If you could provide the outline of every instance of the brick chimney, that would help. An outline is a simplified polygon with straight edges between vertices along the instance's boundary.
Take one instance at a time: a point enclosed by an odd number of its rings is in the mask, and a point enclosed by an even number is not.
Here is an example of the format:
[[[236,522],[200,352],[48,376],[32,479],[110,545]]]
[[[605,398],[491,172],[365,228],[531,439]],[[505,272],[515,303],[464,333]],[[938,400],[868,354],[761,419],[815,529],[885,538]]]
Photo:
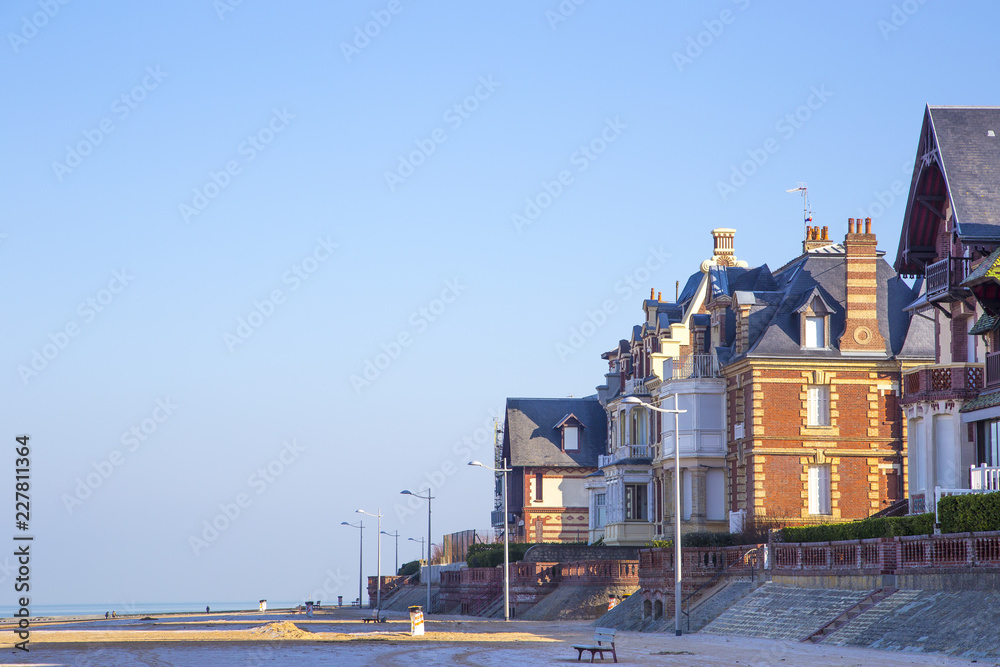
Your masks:
[[[806,253],[813,249],[827,246],[832,243],[828,236],[828,227],[817,227],[807,226],[805,238],[803,242],[803,253]]]
[[[850,218],[844,244],[846,255],[846,280],[845,329],[840,341],[840,351],[852,354],[885,355],[886,343],[879,331],[877,313],[877,257],[876,236],[871,231],[871,218],[866,218],[862,230],[862,220]]]

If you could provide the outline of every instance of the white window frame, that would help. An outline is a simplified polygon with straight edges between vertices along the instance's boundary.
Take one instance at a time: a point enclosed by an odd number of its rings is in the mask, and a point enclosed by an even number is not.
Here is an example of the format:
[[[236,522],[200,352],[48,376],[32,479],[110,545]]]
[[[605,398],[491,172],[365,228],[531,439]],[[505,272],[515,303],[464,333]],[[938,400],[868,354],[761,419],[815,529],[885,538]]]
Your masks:
[[[821,315],[804,315],[804,347],[807,349],[826,349],[826,317]]]
[[[579,427],[575,426],[565,426],[563,429],[564,451],[579,451]]]
[[[826,427],[831,425],[830,414],[830,385],[809,385],[807,391],[807,425],[811,426]]]
[[[810,465],[808,469],[808,511],[810,515],[832,515],[831,496],[831,465]]]
[[[595,528],[601,528],[605,526],[606,522],[606,493],[597,493],[595,496]]]

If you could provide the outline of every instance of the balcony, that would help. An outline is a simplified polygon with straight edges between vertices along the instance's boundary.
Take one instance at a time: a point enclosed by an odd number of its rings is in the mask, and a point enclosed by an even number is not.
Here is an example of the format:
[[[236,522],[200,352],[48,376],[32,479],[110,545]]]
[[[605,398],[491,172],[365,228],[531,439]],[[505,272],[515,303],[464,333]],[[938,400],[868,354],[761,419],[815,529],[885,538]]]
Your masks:
[[[948,258],[926,266],[926,295],[929,300],[938,301],[949,295],[956,295],[969,292],[966,288],[961,287],[961,282],[968,276],[969,258]]]
[[[649,393],[645,386],[647,378],[633,378],[625,381],[624,393],[627,395],[645,395]]]
[[[923,365],[905,374],[904,375],[902,404],[909,404],[920,401],[951,400],[969,400],[978,396],[984,387],[984,365],[978,363]],[[997,369],[1000,372],[1000,355],[995,362]],[[997,387],[1000,387],[1000,373],[997,373]],[[989,386],[987,370],[985,386]],[[987,367],[990,360],[987,355]]]
[[[970,467],[970,488],[977,491],[988,492],[1000,491],[1000,467],[992,466],[988,466],[984,465]]]
[[[714,356],[702,354],[703,355],[686,355],[667,360],[664,366],[664,376],[673,379],[706,378],[722,378],[718,363]]]
[[[1000,388],[1000,352],[994,352],[986,354],[986,381],[985,386],[989,389]]]
[[[619,447],[610,455],[599,455],[598,466],[602,467],[620,462],[626,460],[645,460],[651,463],[653,455],[652,448],[647,445],[628,445]]]

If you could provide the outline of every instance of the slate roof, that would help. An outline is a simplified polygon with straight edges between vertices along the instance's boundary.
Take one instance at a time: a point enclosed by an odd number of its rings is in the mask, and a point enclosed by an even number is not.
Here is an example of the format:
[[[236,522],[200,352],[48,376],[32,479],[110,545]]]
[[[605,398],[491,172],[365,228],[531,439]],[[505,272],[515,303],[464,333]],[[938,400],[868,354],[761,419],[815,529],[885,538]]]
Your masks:
[[[906,207],[895,267],[900,273],[922,275],[922,262],[932,259],[940,217],[931,209],[942,211],[944,207],[943,196],[950,200],[956,235],[967,245],[985,244],[992,245],[1000,242],[1000,107],[928,106],[925,111]]]
[[[836,346],[845,329],[846,277],[846,257],[842,249],[837,253],[837,244],[830,245],[804,254],[786,265],[773,275],[766,265],[746,272],[735,281],[730,278],[730,288],[740,303],[752,303],[749,318],[749,345],[747,351],[737,356],[731,353],[736,327],[727,327],[727,345],[716,349],[721,363],[730,363],[742,357],[794,357],[837,358],[844,356]],[[934,358],[933,324],[911,316],[902,309],[919,295],[899,278],[886,261],[880,258],[877,262],[877,311],[880,333],[886,341],[886,354]],[[796,311],[811,292],[820,295],[831,310],[829,349],[803,350],[800,344],[800,322]]]
[[[504,437],[504,453],[513,466],[532,467],[546,466],[565,467],[597,467],[599,455],[606,453],[607,416],[603,407],[595,395],[583,398],[507,398]],[[573,414],[584,426],[580,434],[580,450],[567,452],[561,450],[561,431],[555,427],[569,414]]]

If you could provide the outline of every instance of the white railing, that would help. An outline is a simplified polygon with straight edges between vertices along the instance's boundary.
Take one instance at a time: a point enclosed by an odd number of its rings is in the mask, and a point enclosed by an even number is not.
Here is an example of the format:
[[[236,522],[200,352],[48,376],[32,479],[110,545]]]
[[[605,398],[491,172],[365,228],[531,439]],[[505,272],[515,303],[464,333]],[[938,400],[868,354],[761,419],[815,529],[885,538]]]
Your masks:
[[[611,455],[599,455],[598,466],[602,467],[613,464],[626,459],[633,459],[652,458],[652,452],[651,447],[644,445],[630,445],[617,448]]]
[[[700,355],[686,355],[667,360],[669,364],[669,369],[665,364],[664,375],[673,379],[704,378],[711,378],[722,377],[717,360],[711,355],[702,354]]]
[[[1000,467],[988,467],[984,464],[978,467],[973,464],[970,471],[970,486],[972,490],[991,491],[1000,491]]]
[[[949,496],[966,495],[986,492],[986,490],[978,489],[957,489],[943,488],[939,486],[935,486],[934,491],[934,503],[935,523],[940,523],[938,512],[938,508],[941,498]]]

